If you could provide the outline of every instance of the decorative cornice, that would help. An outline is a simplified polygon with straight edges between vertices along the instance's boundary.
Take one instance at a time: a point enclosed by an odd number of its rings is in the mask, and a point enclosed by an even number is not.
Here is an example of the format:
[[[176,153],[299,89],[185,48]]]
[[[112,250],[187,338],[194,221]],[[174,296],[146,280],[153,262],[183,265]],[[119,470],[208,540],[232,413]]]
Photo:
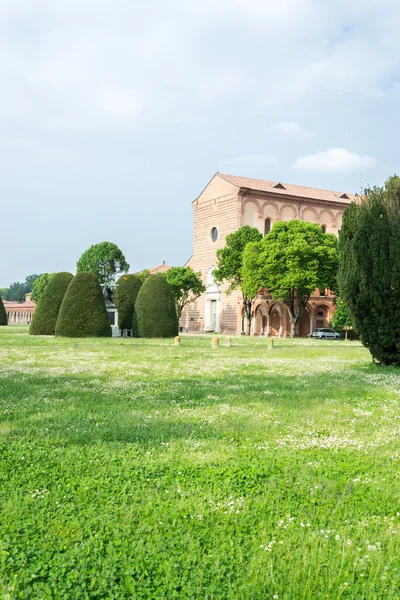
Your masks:
[[[257,197],[268,198],[272,200],[277,201],[289,202],[297,204],[314,204],[320,206],[333,207],[337,209],[342,210],[350,205],[350,203],[344,203],[339,201],[335,201],[293,196],[288,194],[275,194],[271,192],[258,191],[247,188],[241,188],[240,193],[241,191],[242,199],[244,194]]]

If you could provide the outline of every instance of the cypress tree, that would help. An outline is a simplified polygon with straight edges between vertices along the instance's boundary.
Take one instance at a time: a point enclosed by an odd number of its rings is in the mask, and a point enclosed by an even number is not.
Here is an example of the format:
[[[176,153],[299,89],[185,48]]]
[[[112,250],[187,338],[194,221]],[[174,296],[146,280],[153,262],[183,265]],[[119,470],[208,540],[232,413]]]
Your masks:
[[[138,275],[134,274],[128,274],[120,277],[117,282],[116,301],[118,312],[118,325],[121,330],[128,329],[132,329],[135,305],[138,293],[142,284],[142,281]]]
[[[81,272],[76,274],[69,286],[64,297],[58,316],[55,332],[56,336],[71,337],[111,337],[112,332],[105,305],[104,297],[99,283],[95,274],[87,272]]]
[[[54,335],[59,312],[65,293],[73,278],[73,274],[66,272],[60,272],[53,275],[36,307],[30,326],[29,333],[32,335]]]
[[[360,202],[354,203],[345,210],[339,239],[340,261],[338,280],[341,297],[346,304],[362,342],[368,348],[375,359],[384,364],[395,364],[400,366],[400,189],[400,178],[394,177],[386,182],[383,188],[366,189]]]
[[[135,306],[134,323],[134,329],[139,337],[156,338],[172,337],[178,334],[178,322],[175,304],[171,289],[164,276],[160,274],[156,274],[147,278],[140,289],[137,298]]]
[[[4,326],[8,325],[8,320],[6,311],[1,297],[0,298],[0,326]]]

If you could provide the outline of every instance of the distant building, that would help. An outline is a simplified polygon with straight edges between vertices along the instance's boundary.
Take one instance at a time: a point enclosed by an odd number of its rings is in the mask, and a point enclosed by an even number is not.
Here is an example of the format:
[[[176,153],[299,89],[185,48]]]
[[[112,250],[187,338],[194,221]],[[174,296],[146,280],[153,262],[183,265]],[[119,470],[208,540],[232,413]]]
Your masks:
[[[27,293],[29,294],[25,294],[25,298],[23,302],[2,300],[7,314],[9,324],[28,324],[31,322],[33,313],[36,307],[36,303],[31,300],[31,293]]]
[[[149,273],[149,275],[152,275],[158,273],[162,273],[167,271],[171,268],[168,264],[167,266],[164,260],[162,263],[162,264],[148,269]],[[143,273],[141,272],[146,269],[144,269],[141,271],[137,272],[137,274]]]
[[[184,331],[242,333],[244,325],[242,299],[240,290],[226,296],[227,285],[216,285],[211,272],[216,268],[216,250],[224,246],[226,235],[245,225],[256,227],[264,235],[268,233],[276,221],[296,219],[316,223],[326,232],[338,235],[341,225],[343,211],[356,196],[352,194],[221,174],[217,172],[198,197],[193,201],[194,219],[194,240],[193,255],[187,263],[195,271],[201,272],[204,283],[207,287],[206,292],[184,310],[180,323]],[[276,301],[265,291],[254,302],[255,317],[252,323],[252,334],[284,336],[290,333],[290,322],[286,305]],[[298,331],[299,336],[310,335],[315,327],[327,327],[333,312],[332,296],[327,292],[317,290],[311,298],[299,324]]]

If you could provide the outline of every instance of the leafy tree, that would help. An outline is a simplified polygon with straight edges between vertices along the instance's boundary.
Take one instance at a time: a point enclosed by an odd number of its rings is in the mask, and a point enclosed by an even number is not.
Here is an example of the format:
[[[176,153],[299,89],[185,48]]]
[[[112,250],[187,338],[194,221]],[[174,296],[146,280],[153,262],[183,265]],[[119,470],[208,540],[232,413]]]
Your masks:
[[[0,326],[4,326],[8,325],[8,320],[6,311],[2,300],[0,296]]]
[[[111,337],[112,333],[110,322],[107,313],[103,293],[95,273],[85,272],[78,272],[68,287],[63,299],[57,320],[55,332],[56,336],[73,337]]]
[[[335,310],[332,319],[332,327],[341,330],[345,331],[345,340],[348,336],[348,329],[353,328],[353,322],[350,314],[345,304],[341,298],[335,298],[334,302],[335,306]]]
[[[25,283],[19,282],[13,282],[9,287],[3,297],[5,301],[6,300],[13,301],[22,302],[26,293],[28,293]]]
[[[400,366],[400,188],[400,178],[395,176],[388,179],[383,187],[366,188],[357,203],[353,203],[344,211],[342,228],[339,239],[340,262],[338,278],[340,294],[347,306],[361,340],[375,359],[384,364],[392,364]]]
[[[176,336],[178,332],[178,322],[174,298],[170,287],[162,274],[156,274],[147,278],[141,287],[137,297],[135,308],[134,323],[133,328],[139,337],[152,338],[163,338]]]
[[[267,288],[273,298],[286,304],[290,317],[291,337],[295,337],[297,326],[311,295],[316,288],[325,289],[334,289],[338,263],[337,239],[334,234],[323,233],[320,227],[315,224],[296,220],[277,222],[271,231],[260,242],[248,244],[244,253],[243,284],[243,291],[250,297],[261,288]]]
[[[0,297],[3,297],[4,299],[6,292],[7,294],[8,288],[0,288]]]
[[[77,263],[77,273],[82,272],[91,272],[96,275],[100,284],[112,287],[116,277],[120,273],[126,273],[129,269],[129,265],[126,261],[124,255],[115,243],[107,242],[103,242],[98,244],[93,245],[84,252]]]
[[[11,284],[4,294],[2,298],[5,300],[23,302],[26,294],[32,291],[34,282],[41,275],[33,274],[28,276],[27,275],[25,282],[15,282]]]
[[[31,296],[31,300],[38,303],[51,280],[54,274],[44,273],[34,280],[32,292]]]
[[[179,321],[184,307],[200,296],[206,289],[201,279],[201,273],[195,273],[191,267],[171,267],[164,275],[172,291],[174,297],[178,320]]]
[[[213,272],[216,283],[228,282],[229,285],[226,291],[227,295],[238,288],[242,291],[244,311],[247,322],[247,333],[250,334],[251,322],[253,316],[252,307],[252,302],[254,297],[258,290],[251,294],[244,291],[243,284],[243,252],[248,243],[257,243],[263,238],[258,229],[246,225],[234,232],[226,236],[225,246],[217,250],[217,267]]]
[[[149,269],[144,269],[139,273],[137,274],[142,283],[144,283],[144,282],[150,275]]]
[[[49,282],[42,293],[36,309],[33,314],[32,320],[29,331],[30,335],[54,335],[57,321],[61,305],[65,294],[73,278],[72,274],[65,272],[52,274]],[[40,277],[39,279],[35,281],[40,281]]]
[[[128,329],[132,329],[132,326],[136,301],[142,282],[140,278],[137,274],[127,274],[120,277],[117,282],[117,287],[115,295],[115,299],[118,312],[118,325],[121,330]]]

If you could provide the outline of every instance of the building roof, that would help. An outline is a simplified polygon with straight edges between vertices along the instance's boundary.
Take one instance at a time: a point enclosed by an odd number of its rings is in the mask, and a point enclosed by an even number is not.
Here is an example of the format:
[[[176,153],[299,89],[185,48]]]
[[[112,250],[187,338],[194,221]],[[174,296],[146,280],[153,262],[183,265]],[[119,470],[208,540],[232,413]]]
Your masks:
[[[171,267],[164,262],[166,261],[163,261],[162,264],[148,269],[150,275],[157,274],[155,273],[160,273],[168,271]],[[145,269],[141,269],[143,270],[137,272],[136,274],[140,274]]]
[[[310,199],[332,201],[345,203],[349,203],[355,199],[355,194],[334,191],[283,183],[224,174],[217,172],[218,176],[232,184],[241,188],[245,188],[256,191],[269,192],[286,196],[291,196]]]

